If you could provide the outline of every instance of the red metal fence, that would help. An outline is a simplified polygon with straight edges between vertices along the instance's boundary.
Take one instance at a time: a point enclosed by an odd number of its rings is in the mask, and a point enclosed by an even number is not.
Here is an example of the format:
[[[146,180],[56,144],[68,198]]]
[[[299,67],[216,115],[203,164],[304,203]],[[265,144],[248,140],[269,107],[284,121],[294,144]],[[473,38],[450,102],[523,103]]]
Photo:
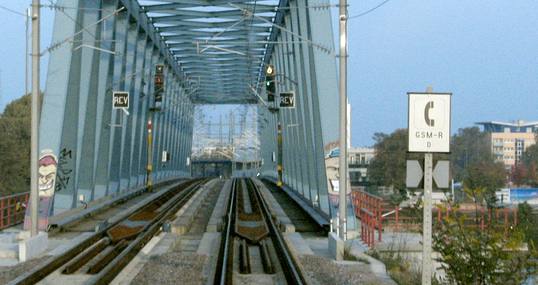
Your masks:
[[[1,197],[0,198],[0,230],[23,222],[24,220],[26,206],[28,202],[29,196],[29,192],[22,193]]]
[[[361,227],[361,231],[360,235],[361,239],[367,246],[372,247],[378,242],[382,242],[382,233],[384,230],[396,232],[402,231],[413,232],[419,232],[422,225],[421,219],[422,213],[412,213],[411,209],[403,209],[397,206],[391,205],[380,197],[364,191],[358,191],[354,190],[351,195],[356,217],[360,219]],[[462,207],[457,210],[459,214],[466,214],[467,218],[465,220],[466,226],[473,227],[479,226],[482,230],[488,227],[494,220],[497,227],[503,227],[506,234],[509,228],[518,224],[518,217],[517,208],[513,209],[509,208],[490,209],[480,208],[476,211],[473,207]],[[448,217],[454,210],[449,208],[435,207],[432,212],[434,219],[434,224],[440,223],[445,216]],[[377,242],[376,239],[376,230],[377,232]]]
[[[457,209],[457,213],[461,215],[465,213],[466,217],[464,220],[466,227],[478,227],[483,230],[492,224],[503,227],[506,233],[509,227],[514,226],[518,224],[518,213],[517,208],[506,208],[488,209],[484,207],[480,207],[475,210],[474,207],[464,207]],[[393,231],[419,231],[422,226],[420,217],[415,214],[411,215],[408,209],[404,209],[397,207],[392,208],[384,208],[384,214],[382,214],[382,219],[385,229]],[[437,206],[431,211],[434,218],[433,224],[441,223],[443,219],[455,211],[454,209]],[[418,215],[422,215],[421,211]]]
[[[361,225],[361,232],[360,236],[362,241],[371,247],[375,244],[375,230],[378,229],[378,241],[382,242],[382,208],[383,200],[382,198],[363,191],[352,191],[351,195],[355,210],[355,215],[360,219]]]

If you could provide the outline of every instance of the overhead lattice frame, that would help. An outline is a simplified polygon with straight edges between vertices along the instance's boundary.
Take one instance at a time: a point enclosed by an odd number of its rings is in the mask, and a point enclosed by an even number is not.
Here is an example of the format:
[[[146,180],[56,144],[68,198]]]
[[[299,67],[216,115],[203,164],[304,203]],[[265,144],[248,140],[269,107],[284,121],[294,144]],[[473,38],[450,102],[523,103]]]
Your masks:
[[[252,93],[251,86],[257,86],[264,79],[263,68],[268,56],[268,48],[273,29],[272,23],[275,19],[280,1],[276,0],[247,1],[243,0],[200,0],[178,1],[145,0],[140,2],[150,21],[158,32],[188,80],[192,82],[197,87],[192,100],[196,103],[209,104],[235,104],[256,103],[259,99]]]
[[[328,216],[332,211],[330,206],[324,152],[330,149],[338,139],[337,114],[338,107],[336,61],[332,50],[325,48],[334,46],[330,11],[311,7],[328,7],[328,0],[267,0],[263,1],[213,0],[58,0],[57,7],[75,7],[56,14],[53,37],[54,48],[49,50],[50,56],[40,129],[40,150],[49,150],[58,157],[57,181],[62,183],[54,198],[55,214],[82,205],[78,200],[80,193],[86,197],[86,202],[114,195],[144,185],[148,155],[146,122],[152,118],[154,140],[152,149],[155,181],[190,176],[190,169],[186,162],[191,153],[193,129],[193,112],[195,104],[254,104],[267,99],[261,84],[265,79],[264,68],[269,63],[276,67],[277,91],[295,91],[297,108],[271,112],[266,108],[273,103],[258,104],[258,121],[262,160],[261,175],[276,177],[276,164],[272,159],[276,146],[277,125],[283,125],[283,182],[314,207]],[[154,103],[154,70],[156,64],[164,64],[164,90],[161,113],[149,112]],[[130,91],[132,98],[128,116],[111,108],[112,91]],[[171,153],[171,161],[162,163],[159,158],[164,150]]]

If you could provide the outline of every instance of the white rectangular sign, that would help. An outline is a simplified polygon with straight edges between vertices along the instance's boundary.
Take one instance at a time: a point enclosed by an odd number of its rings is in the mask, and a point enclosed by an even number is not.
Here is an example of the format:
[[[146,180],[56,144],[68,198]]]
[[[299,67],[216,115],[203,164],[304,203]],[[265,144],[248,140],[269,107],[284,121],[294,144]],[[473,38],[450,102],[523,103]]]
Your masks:
[[[409,143],[408,148],[409,152],[435,152],[446,153],[450,152],[451,107],[451,93],[408,93],[409,106],[408,121]]]

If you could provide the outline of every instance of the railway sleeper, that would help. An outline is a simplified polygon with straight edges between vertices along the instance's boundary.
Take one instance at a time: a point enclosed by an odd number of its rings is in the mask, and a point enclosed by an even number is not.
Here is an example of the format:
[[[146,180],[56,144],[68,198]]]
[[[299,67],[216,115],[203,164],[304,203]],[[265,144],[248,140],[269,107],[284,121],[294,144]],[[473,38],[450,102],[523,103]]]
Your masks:
[[[250,259],[250,255],[249,251],[248,246],[245,239],[240,239],[239,246],[239,265],[240,273],[243,274],[250,274],[251,272]]]
[[[110,244],[111,240],[106,237],[100,240],[92,246],[89,247],[80,254],[74,259],[68,263],[62,271],[63,274],[71,274],[75,272],[83,266],[97,255]]]
[[[93,260],[92,264],[90,264],[88,269],[87,272],[89,274],[96,274],[112,261],[113,259],[122,252],[128,244],[127,240],[124,239],[119,242],[114,246],[108,248],[103,252],[101,257],[95,260]]]
[[[266,240],[262,240],[259,244],[260,252],[263,266],[265,274],[274,274],[275,272],[275,267],[270,254],[268,246],[268,242]]]

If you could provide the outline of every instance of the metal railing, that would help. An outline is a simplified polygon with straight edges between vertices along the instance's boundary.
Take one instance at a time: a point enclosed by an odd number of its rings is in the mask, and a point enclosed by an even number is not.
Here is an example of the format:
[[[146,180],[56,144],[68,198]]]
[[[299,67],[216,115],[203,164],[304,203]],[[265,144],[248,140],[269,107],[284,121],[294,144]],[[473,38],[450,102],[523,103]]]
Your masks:
[[[383,200],[382,198],[363,191],[352,191],[351,194],[355,210],[355,215],[360,219],[361,225],[361,231],[360,236],[362,241],[366,243],[368,247],[373,247],[376,241],[375,234],[376,229],[378,233],[378,242],[382,242],[382,208]]]
[[[23,222],[24,220],[26,206],[29,198],[30,192],[25,192],[23,193],[15,194],[7,196],[0,197],[0,230],[4,229]]]
[[[412,213],[411,208],[402,208],[398,206],[391,205],[380,197],[361,190],[355,190],[351,193],[355,211],[355,216],[360,220],[361,226],[360,236],[362,241],[369,247],[373,247],[375,243],[382,242],[382,231],[395,232],[420,232],[422,223],[421,216],[416,213]],[[452,214],[461,215],[465,215],[464,223],[468,227],[478,227],[482,230],[491,226],[497,227],[507,233],[509,228],[518,224],[518,213],[517,208],[510,208],[488,209],[480,206],[477,210],[466,207],[456,209],[446,208],[438,204],[432,211],[433,221],[434,225],[438,225],[442,223],[445,218]]]

